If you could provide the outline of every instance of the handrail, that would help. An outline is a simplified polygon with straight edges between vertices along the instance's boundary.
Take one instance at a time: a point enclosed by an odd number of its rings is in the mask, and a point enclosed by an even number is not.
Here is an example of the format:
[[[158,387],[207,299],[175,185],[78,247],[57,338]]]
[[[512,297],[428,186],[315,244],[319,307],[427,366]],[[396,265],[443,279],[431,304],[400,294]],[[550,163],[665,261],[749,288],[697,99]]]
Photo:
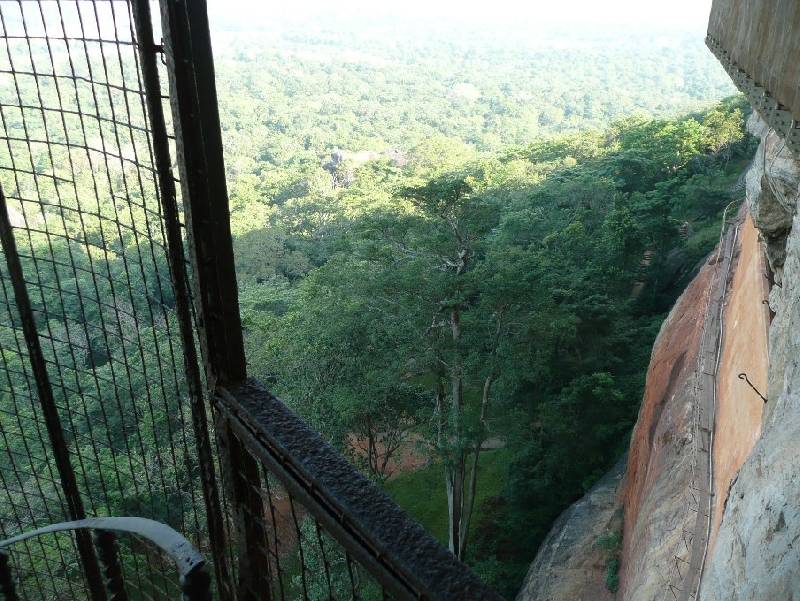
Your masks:
[[[218,387],[214,400],[220,415],[216,434],[224,439],[236,437],[261,464],[266,467],[352,557],[367,568],[370,574],[396,599],[482,600],[491,601],[501,599],[464,564],[412,519],[393,501],[331,447],[257,380],[252,379],[226,390]],[[252,556],[260,550],[252,547],[247,554]],[[248,524],[239,524],[240,529],[248,529]]]
[[[0,541],[0,550],[5,548],[43,534],[86,529],[109,532],[114,531],[132,533],[147,539],[170,557],[176,565],[179,577],[179,582],[185,601],[210,601],[210,576],[202,570],[206,563],[206,559],[186,538],[167,525],[150,519],[138,517],[100,517],[52,524]],[[116,558],[105,560],[112,554],[107,550],[115,548],[113,538],[95,536],[95,545],[108,571],[109,563],[116,563]]]

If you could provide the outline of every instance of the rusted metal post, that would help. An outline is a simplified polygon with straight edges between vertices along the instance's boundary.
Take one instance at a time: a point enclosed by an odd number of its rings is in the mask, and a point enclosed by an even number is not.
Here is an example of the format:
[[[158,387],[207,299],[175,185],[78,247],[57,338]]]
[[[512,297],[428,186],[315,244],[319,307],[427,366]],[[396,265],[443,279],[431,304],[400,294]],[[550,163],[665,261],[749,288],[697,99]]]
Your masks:
[[[164,48],[168,70],[171,106],[176,138],[176,147],[197,317],[197,333],[206,373],[207,389],[214,392],[218,384],[243,381],[247,376],[230,227],[230,219],[210,36],[205,1],[160,0]],[[225,473],[228,495],[235,514],[238,539],[237,594],[238,599],[254,599],[268,588],[268,563],[259,562],[261,552],[253,530],[258,527],[256,516],[263,520],[263,508],[249,492],[259,485],[258,467],[246,452],[237,452],[236,442],[225,429],[217,429],[221,465]]]
[[[188,574],[181,576],[180,584],[182,593],[182,601],[212,601],[210,583],[211,579],[209,574],[201,567],[188,573]]]
[[[105,584],[106,588],[110,594],[109,601],[127,601],[128,597],[125,586],[121,567],[118,560],[118,544],[115,535],[111,530],[100,530],[92,531],[92,538],[97,556],[102,566],[102,570],[105,577]]]
[[[175,127],[177,155],[196,303],[199,339],[210,390],[218,383],[230,383],[244,380],[246,376],[245,359],[230,227],[230,220],[210,37],[205,1],[161,0],[164,45],[169,75],[171,105]]]
[[[10,562],[8,555],[5,551],[0,550],[0,593],[6,601],[17,601],[18,597],[16,593],[16,590],[11,571]]]
[[[177,201],[177,194],[170,164],[169,143],[163,110],[157,62],[158,56],[154,38],[149,0],[135,0],[132,5],[144,86],[152,135],[152,140],[168,245],[168,256],[181,338],[187,383],[192,406],[192,422],[201,470],[202,485],[210,547],[220,598],[225,601],[232,598],[230,587],[230,568],[226,551],[225,530],[210,438],[210,430],[207,418],[204,389],[195,345],[181,224]]]
[[[227,490],[229,491],[235,521],[238,567],[237,600],[242,601],[268,601],[272,599],[268,532],[265,524],[266,508],[260,493],[261,483],[258,463],[231,429],[229,417],[221,415],[216,424]]]

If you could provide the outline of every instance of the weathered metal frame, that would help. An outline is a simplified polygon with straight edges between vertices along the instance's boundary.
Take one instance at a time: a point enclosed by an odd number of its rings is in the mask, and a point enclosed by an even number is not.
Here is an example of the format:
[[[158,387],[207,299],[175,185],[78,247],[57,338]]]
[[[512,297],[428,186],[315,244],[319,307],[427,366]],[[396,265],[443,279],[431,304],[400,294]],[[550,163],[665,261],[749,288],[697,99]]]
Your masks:
[[[194,337],[194,325],[190,309],[191,305],[183,243],[183,236],[177,199],[177,192],[170,163],[169,141],[162,102],[157,60],[162,56],[163,47],[155,44],[149,0],[131,0],[136,29],[143,81],[152,133],[153,151],[159,179],[168,245],[168,257],[183,350],[184,364],[190,398],[193,428],[202,472],[202,485],[209,539],[213,557],[218,592],[224,601],[232,598],[233,594],[229,587],[231,571],[225,551],[225,528],[215,471],[201,375]]]
[[[246,364],[238,302],[238,291],[231,238],[230,221],[211,45],[205,0],[161,0],[161,13],[165,55],[167,60],[178,165],[182,190],[197,315],[197,329],[210,390],[218,383],[242,381],[246,376]]]
[[[201,474],[209,536],[220,599],[263,599],[272,571],[264,545],[270,525],[265,520],[265,499],[257,493],[266,485],[264,470],[275,476],[317,522],[317,538],[322,526],[346,551],[349,570],[351,558],[361,564],[389,594],[399,599],[500,599],[485,584],[258,382],[246,379],[246,365],[239,308],[212,56],[205,0],[159,0],[163,44],[155,43],[149,0],[127,0],[133,13],[142,86],[145,96],[170,265]],[[87,520],[59,418],[11,228],[0,189],[0,236],[7,260],[52,449],[73,523],[50,526],[0,543],[0,547],[41,533],[75,529],[79,554],[92,596],[99,601],[107,596],[101,571],[86,529],[127,530],[148,537],[150,520],[109,518]],[[226,523],[221,507],[207,414],[209,404],[215,414],[217,443],[239,547],[234,568],[226,546]],[[177,160],[185,218],[185,231],[180,214],[162,97],[158,60],[166,57]],[[114,595],[123,588],[111,538],[100,536],[101,555]],[[199,575],[200,559],[192,555],[181,586],[207,580]],[[1,586],[5,586],[7,567],[0,552]],[[196,333],[206,377],[204,382],[195,344]],[[234,571],[240,583],[236,592],[230,584]],[[186,263],[184,233],[188,242],[189,268]],[[190,272],[194,296],[189,293]]]
[[[251,491],[260,481],[258,460],[320,524],[320,525],[396,599],[501,599],[477,577],[404,512],[257,381],[246,378],[246,365],[241,326],[213,65],[205,1],[161,0],[162,26],[171,93],[171,103],[197,317],[197,332],[216,421],[217,446],[237,535],[237,597],[242,600],[265,594],[258,581],[269,577],[269,559],[258,542],[264,540],[263,525],[256,517],[264,515],[263,500]]]
[[[237,385],[218,389],[213,399],[219,415],[217,430],[228,430],[247,443],[247,447],[330,534],[396,599],[489,600],[501,599],[463,564],[356,469],[255,379]]]

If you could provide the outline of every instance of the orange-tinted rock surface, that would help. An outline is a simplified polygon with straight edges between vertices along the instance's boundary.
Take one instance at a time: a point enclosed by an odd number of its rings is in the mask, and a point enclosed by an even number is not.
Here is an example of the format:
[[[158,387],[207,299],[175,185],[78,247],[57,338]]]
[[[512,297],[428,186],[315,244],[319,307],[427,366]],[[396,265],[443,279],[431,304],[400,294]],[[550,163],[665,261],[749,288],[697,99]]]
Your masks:
[[[744,374],[759,391],[767,390],[769,308],[764,303],[768,295],[767,266],[757,232],[748,215],[739,226],[729,273],[713,273],[718,264],[714,255],[681,297],[665,323],[653,351],[644,401],[632,440],[627,485],[622,497],[625,508],[625,531],[621,578],[622,599],[657,599],[670,590],[680,595],[686,589],[693,597],[705,564],[705,540],[713,547],[732,481],[760,436],[763,401],[739,374]],[[715,284],[714,277],[726,278],[717,284],[725,287],[722,319],[716,326],[722,337],[712,361],[696,361],[704,324],[707,337],[715,331],[705,320],[714,318],[713,313],[706,311],[707,295]],[[708,460],[709,441],[713,465],[710,502],[696,503],[707,483],[697,478],[699,463]],[[714,417],[713,441],[703,439],[703,425],[693,426],[699,404],[707,403]],[[716,391],[708,388],[716,380]]]
[[[748,175],[747,215],[740,215],[735,248],[712,255],[665,321],[653,349],[644,398],[633,434],[621,500],[624,510],[624,533],[618,599],[694,598],[697,592],[704,601],[800,599],[800,388],[800,217],[796,211],[800,195],[800,162],[793,158],[779,137],[754,116],[749,126],[763,140]],[[592,503],[575,504],[551,535],[531,573],[547,584],[545,588],[528,580],[524,599],[602,599],[596,587],[600,570],[596,549],[585,538],[581,552],[574,532],[591,533],[607,525],[607,516]],[[713,469],[703,492],[698,473],[704,462]],[[770,289],[769,266],[775,267],[775,283]],[[730,256],[729,269],[720,269],[722,258]],[[703,407],[710,406],[712,419],[704,418]]]
[[[739,375],[744,373],[757,390],[765,395],[767,389],[769,308],[766,303],[769,293],[769,284],[765,259],[758,233],[748,216],[740,231],[740,256],[732,283],[729,301],[724,314],[724,332],[720,369],[717,377],[718,387],[714,452],[714,471],[715,499],[710,547],[713,547],[730,485],[761,433],[762,399]]]
[[[658,591],[666,586],[675,554],[682,540],[682,530],[690,521],[687,503],[692,476],[693,407],[695,396],[695,373],[702,336],[705,310],[717,261],[704,266],[679,299],[665,321],[653,349],[644,398],[632,437],[625,488],[622,497],[624,509],[624,532],[620,579],[620,597],[626,599],[653,599],[659,597]]]
[[[748,204],[762,233],[770,260],[782,272],[770,292],[769,299],[774,316],[769,326],[769,373],[766,391],[767,403],[762,403],[761,434],[731,483],[712,550],[709,554],[701,588],[702,601],[800,599],[800,469],[800,314],[800,219],[797,214],[797,203],[800,196],[800,162],[793,158],[784,142],[755,118],[750,127],[762,140],[748,178]],[[779,209],[791,215],[790,229],[781,241],[768,226],[774,221],[772,214]],[[751,297],[758,298],[760,291],[750,290]],[[740,395],[740,402],[753,396],[752,390],[750,396]],[[752,349],[751,357],[755,357],[759,349]]]

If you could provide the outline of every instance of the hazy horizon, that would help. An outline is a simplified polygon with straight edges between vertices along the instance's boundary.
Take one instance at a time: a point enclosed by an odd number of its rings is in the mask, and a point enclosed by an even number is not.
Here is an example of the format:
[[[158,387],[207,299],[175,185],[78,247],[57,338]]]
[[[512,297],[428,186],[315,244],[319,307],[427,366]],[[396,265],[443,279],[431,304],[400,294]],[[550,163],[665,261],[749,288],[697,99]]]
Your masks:
[[[252,24],[265,21],[295,20],[328,14],[347,19],[359,20],[384,17],[400,18],[413,21],[435,21],[443,23],[450,21],[484,24],[509,22],[521,27],[526,24],[533,26],[554,25],[567,28],[572,24],[581,28],[594,26],[605,27],[618,25],[673,29],[705,31],[710,11],[711,0],[676,0],[671,3],[650,3],[633,0],[611,0],[602,4],[592,0],[569,0],[560,3],[536,1],[523,4],[515,0],[497,0],[490,5],[476,0],[464,0],[458,3],[438,0],[406,0],[402,2],[377,2],[369,0],[350,0],[344,4],[336,5],[320,0],[298,0],[287,3],[268,4],[258,0],[207,0],[213,25],[223,19],[228,23]]]

